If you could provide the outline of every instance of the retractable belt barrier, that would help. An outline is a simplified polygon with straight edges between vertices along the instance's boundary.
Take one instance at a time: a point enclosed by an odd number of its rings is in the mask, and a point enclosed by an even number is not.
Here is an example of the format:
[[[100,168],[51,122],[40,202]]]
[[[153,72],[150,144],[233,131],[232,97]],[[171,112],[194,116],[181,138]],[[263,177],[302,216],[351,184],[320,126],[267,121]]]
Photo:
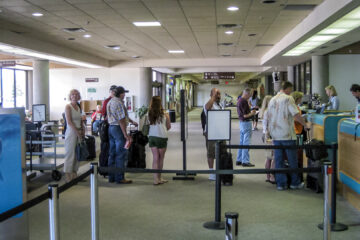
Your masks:
[[[321,148],[328,149],[333,149],[333,158],[332,167],[328,167],[330,163],[324,163],[324,167],[308,168],[301,168],[293,169],[289,168],[277,169],[248,169],[226,170],[220,170],[217,162],[217,170],[164,170],[146,169],[120,168],[104,167],[98,168],[98,163],[91,163],[91,169],[69,182],[59,187],[55,184],[49,184],[49,190],[39,196],[24,203],[5,212],[0,215],[0,223],[50,198],[49,204],[50,226],[50,240],[59,240],[58,202],[57,199],[61,193],[65,191],[84,179],[91,175],[91,214],[92,240],[99,240],[98,201],[98,186],[97,182],[98,170],[102,172],[113,173],[125,172],[134,173],[174,173],[187,175],[196,174],[216,174],[215,221],[205,223],[204,226],[213,229],[224,229],[223,222],[220,221],[221,197],[221,185],[219,175],[226,174],[239,174],[292,173],[315,172],[324,172],[325,187],[324,192],[328,193],[330,184],[333,190],[336,182],[332,181],[329,185],[329,176],[332,175],[333,179],[336,174],[336,163],[334,169],[334,162],[336,162],[336,156],[337,144],[331,145],[314,146],[308,145],[280,146],[258,145],[251,145],[247,146],[241,145],[226,145],[225,148],[232,149],[238,149],[242,148],[251,149],[317,149]],[[331,226],[328,217],[329,202],[327,194],[324,194],[324,221],[321,225],[324,229],[324,239],[328,239],[330,228],[332,231],[333,223],[337,223],[332,221],[336,215],[333,201],[336,201],[336,191],[331,198]],[[220,159],[220,145],[218,141],[216,145],[216,160]],[[208,223],[217,225],[209,227],[205,226]]]

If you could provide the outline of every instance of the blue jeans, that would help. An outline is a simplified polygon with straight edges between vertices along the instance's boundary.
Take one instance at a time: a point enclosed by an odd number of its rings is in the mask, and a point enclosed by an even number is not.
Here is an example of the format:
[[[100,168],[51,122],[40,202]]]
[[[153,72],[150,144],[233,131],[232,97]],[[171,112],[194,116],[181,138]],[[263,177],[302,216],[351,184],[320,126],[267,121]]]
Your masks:
[[[93,123],[93,132],[97,133],[99,129],[99,126],[101,121],[99,120],[95,120]]]
[[[240,145],[250,145],[251,141],[252,129],[252,122],[250,121],[240,121]],[[240,163],[248,163],[250,162],[249,155],[249,149],[239,149],[238,152],[236,161]]]
[[[298,168],[297,150],[295,149],[275,149],[274,152],[275,163],[275,167],[276,169],[280,168],[284,168],[284,154],[283,154],[285,151],[288,161],[290,169],[291,168]],[[287,187],[287,178],[286,174],[275,174],[275,175],[277,186],[283,187]],[[296,141],[294,140],[274,140],[273,142],[275,146],[287,146],[296,145]],[[296,185],[300,184],[300,180],[299,175],[298,173],[291,173],[291,185]]]
[[[124,146],[126,142],[126,140],[119,125],[110,125],[109,128],[109,152],[108,167],[125,168],[125,165],[127,161],[128,155],[128,150],[124,148]],[[109,173],[109,182],[119,182],[124,179],[124,173]]]

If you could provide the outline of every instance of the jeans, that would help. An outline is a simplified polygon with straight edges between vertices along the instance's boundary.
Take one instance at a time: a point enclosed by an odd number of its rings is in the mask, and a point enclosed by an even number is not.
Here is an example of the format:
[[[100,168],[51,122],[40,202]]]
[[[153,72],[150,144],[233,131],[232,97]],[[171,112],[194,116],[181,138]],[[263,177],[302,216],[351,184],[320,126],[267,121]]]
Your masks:
[[[99,129],[99,126],[101,121],[99,120],[95,120],[93,123],[93,132],[97,133]]]
[[[240,145],[250,145],[251,141],[252,129],[252,122],[250,121],[240,121]],[[250,162],[249,155],[249,149],[239,149],[238,152],[236,161],[240,163],[240,162],[244,164],[244,163],[248,163]]]
[[[288,161],[290,169],[291,168],[296,169],[298,168],[297,149],[275,149],[274,152],[275,163],[275,167],[276,169],[280,168],[284,168],[284,154],[283,154],[285,151]],[[275,174],[276,182],[278,187],[287,187],[287,178],[286,174]],[[274,140],[273,142],[275,146],[291,146],[296,145],[296,141],[294,140]],[[291,185],[296,185],[300,184],[300,180],[299,175],[298,173],[291,173]]]
[[[124,148],[124,146],[126,142],[126,140],[119,125],[110,125],[109,128],[109,153],[108,166],[111,167],[121,168],[125,168],[125,164],[127,163],[128,154],[128,150]],[[109,173],[109,182],[119,182],[124,179],[124,173]]]

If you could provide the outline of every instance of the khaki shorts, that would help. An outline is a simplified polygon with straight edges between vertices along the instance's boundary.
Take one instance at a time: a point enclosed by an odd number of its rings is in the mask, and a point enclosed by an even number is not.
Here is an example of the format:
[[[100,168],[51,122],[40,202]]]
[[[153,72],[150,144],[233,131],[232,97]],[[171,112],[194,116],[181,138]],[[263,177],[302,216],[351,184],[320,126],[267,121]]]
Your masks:
[[[207,146],[207,158],[210,158],[215,159],[215,147],[216,141],[207,141],[206,148]]]

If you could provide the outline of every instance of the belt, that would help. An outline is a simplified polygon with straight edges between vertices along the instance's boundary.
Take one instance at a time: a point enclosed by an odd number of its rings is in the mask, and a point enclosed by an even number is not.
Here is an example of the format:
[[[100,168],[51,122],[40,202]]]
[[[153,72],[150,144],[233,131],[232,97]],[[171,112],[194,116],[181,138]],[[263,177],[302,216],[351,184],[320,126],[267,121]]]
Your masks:
[[[252,120],[250,119],[246,120],[239,120],[242,122],[250,122]]]

